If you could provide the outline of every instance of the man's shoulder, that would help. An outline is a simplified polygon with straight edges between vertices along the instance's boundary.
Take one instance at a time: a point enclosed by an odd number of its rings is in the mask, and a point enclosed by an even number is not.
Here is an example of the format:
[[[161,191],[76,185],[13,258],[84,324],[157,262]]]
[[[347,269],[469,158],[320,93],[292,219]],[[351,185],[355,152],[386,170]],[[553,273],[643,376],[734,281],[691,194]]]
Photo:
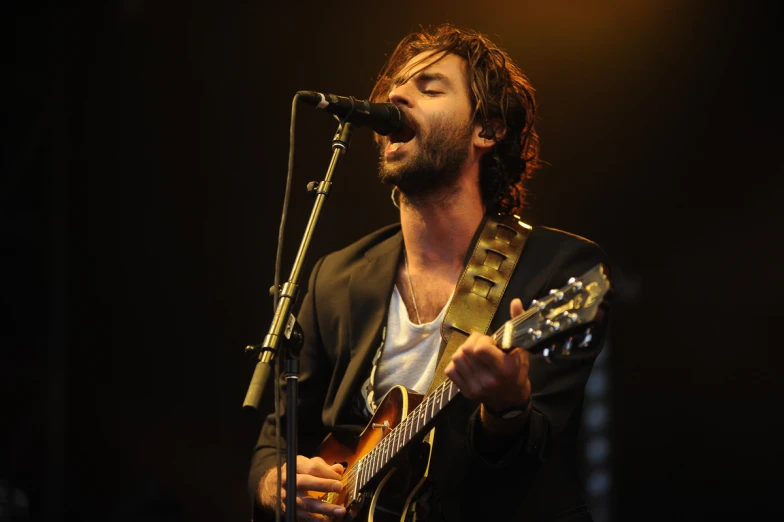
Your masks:
[[[585,237],[566,231],[554,228],[543,226],[533,226],[531,232],[531,238],[539,242],[556,247],[569,247],[580,248],[591,247],[600,248],[595,242]]]
[[[543,226],[532,226],[523,257],[528,262],[538,266],[547,266],[551,269],[556,269],[560,264],[569,263],[576,259],[584,260],[585,263],[609,263],[607,254],[596,242],[580,235],[560,229]]]
[[[548,284],[561,285],[569,277],[576,277],[601,263],[609,269],[610,263],[609,256],[597,243],[585,237],[559,229],[541,226],[534,226],[532,230],[520,262],[526,266],[524,273],[539,273],[547,276]]]

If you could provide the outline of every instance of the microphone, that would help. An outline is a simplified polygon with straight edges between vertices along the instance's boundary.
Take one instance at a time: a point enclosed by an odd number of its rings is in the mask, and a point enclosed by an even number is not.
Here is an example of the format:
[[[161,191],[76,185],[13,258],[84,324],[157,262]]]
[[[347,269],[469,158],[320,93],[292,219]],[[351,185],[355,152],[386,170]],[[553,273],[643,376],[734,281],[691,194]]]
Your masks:
[[[299,98],[309,104],[326,111],[358,126],[364,126],[368,127],[377,133],[385,136],[393,133],[406,125],[404,114],[397,106],[391,103],[374,103],[364,100],[358,100],[351,97],[345,97],[311,91],[298,91]]]

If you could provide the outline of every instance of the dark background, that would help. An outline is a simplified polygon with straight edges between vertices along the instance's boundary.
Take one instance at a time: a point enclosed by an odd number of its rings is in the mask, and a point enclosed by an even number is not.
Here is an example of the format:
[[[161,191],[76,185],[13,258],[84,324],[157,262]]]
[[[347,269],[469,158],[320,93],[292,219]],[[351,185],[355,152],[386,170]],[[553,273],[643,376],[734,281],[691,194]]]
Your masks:
[[[523,67],[537,89],[543,157],[550,164],[530,185],[534,196],[523,218],[530,223],[561,228],[596,240],[611,256],[619,288],[612,333],[613,488],[616,520],[701,520],[721,515],[750,516],[779,511],[782,482],[780,347],[782,273],[778,256],[782,162],[781,6],[776,2],[645,1],[357,2],[155,2],[128,0],[87,4],[3,2],[2,186],[2,359],[0,363],[0,482],[25,492],[35,520],[247,520],[246,471],[260,419],[240,409],[254,365],[242,348],[263,338],[271,319],[270,287],[287,166],[291,97],[302,88],[366,98],[383,60],[401,37],[418,26],[447,21],[485,31]],[[362,128],[341,163],[307,262],[396,219],[386,188],[377,184],[371,134]],[[298,111],[294,188],[283,263],[286,278],[311,206],[303,187],[326,171],[335,121],[307,106]]]

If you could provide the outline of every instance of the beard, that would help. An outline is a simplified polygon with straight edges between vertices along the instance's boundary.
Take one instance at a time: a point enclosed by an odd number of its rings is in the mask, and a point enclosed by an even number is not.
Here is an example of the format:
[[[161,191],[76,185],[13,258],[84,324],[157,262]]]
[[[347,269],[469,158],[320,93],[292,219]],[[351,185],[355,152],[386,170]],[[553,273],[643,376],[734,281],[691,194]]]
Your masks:
[[[433,119],[429,131],[423,134],[417,126],[418,151],[399,162],[387,163],[385,155],[385,140],[380,144],[379,180],[383,183],[396,186],[407,198],[418,198],[430,196],[454,185],[460,174],[460,169],[468,157],[469,143],[472,132],[471,125],[462,128],[442,115]]]

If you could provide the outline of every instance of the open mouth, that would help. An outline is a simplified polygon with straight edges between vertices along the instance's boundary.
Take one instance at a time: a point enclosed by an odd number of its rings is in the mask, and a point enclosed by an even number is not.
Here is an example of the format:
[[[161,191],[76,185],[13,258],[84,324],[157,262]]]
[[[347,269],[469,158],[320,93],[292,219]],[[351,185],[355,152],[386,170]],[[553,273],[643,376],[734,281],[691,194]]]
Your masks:
[[[394,152],[403,145],[413,139],[416,135],[416,130],[409,124],[387,136],[389,145],[387,146],[386,151],[388,153]]]

